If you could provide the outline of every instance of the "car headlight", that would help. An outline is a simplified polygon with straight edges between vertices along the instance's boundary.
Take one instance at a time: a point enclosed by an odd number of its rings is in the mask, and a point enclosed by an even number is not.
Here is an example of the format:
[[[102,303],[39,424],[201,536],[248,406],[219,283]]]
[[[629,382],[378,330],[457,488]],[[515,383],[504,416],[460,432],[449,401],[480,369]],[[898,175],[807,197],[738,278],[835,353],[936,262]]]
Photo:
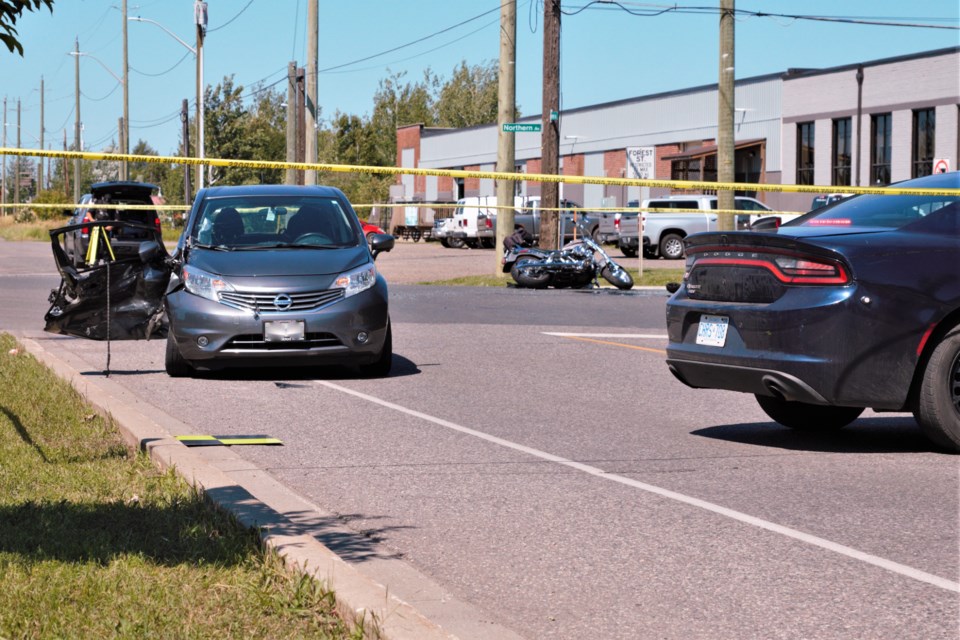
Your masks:
[[[192,266],[183,266],[183,280],[186,290],[193,294],[210,300],[215,302],[219,302],[219,292],[224,291],[235,291],[234,287],[217,276]]]
[[[369,265],[341,274],[334,280],[333,287],[344,288],[344,297],[348,297],[362,292],[374,286],[376,282],[376,270],[374,265]]]

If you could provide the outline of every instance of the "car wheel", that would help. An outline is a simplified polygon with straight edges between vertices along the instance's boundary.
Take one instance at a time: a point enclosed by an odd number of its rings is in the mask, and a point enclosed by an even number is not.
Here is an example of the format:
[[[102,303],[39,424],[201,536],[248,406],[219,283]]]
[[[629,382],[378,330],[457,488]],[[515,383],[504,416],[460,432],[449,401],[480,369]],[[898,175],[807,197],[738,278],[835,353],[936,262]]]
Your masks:
[[[166,345],[165,358],[165,370],[170,377],[185,377],[191,374],[193,369],[189,362],[183,358],[179,350],[173,337],[172,332],[168,332]]]
[[[621,247],[620,249],[622,253],[625,257],[632,258],[636,257],[638,254],[637,250],[627,247]]]
[[[549,286],[551,277],[549,273],[545,271],[537,269],[532,270],[520,269],[525,265],[540,262],[540,260],[532,256],[522,256],[516,260],[511,270],[511,276],[519,286],[528,288],[539,289],[547,288]]]
[[[485,249],[491,249],[495,248],[495,239],[483,238],[481,241],[481,247]]]
[[[359,366],[359,371],[362,376],[375,378],[386,377],[389,373],[391,369],[393,352],[392,347],[392,326],[388,324],[386,336],[383,347],[376,361]]]
[[[839,429],[851,423],[863,412],[864,408],[820,405],[785,400],[769,396],[755,395],[759,405],[768,416],[781,425],[795,429],[809,431],[830,431]]]
[[[448,242],[447,246],[450,248],[459,249],[464,246],[464,240],[461,238],[450,238],[446,241]]]
[[[668,234],[662,238],[660,245],[660,254],[666,259],[674,260],[681,259],[684,255],[683,238],[677,234]]]
[[[955,452],[960,452],[960,326],[953,328],[934,349],[923,373],[919,395],[914,415],[925,436],[940,448]]]

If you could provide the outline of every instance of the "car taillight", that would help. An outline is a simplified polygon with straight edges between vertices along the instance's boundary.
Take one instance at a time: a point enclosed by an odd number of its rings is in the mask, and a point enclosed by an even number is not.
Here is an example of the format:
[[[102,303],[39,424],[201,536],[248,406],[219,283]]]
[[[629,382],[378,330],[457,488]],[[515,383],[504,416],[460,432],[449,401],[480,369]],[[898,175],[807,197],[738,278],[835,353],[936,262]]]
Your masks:
[[[492,218],[486,218],[485,220],[485,224],[486,228],[491,229],[493,228]]]
[[[156,230],[158,234],[162,234],[162,228],[161,221],[159,217],[160,216],[155,216],[154,219],[154,225]]]
[[[720,251],[712,250],[689,251],[686,268],[687,275],[694,268],[702,266],[753,267],[766,269],[777,279],[786,284],[843,285],[850,283],[850,275],[841,263],[824,258],[794,254],[776,253],[760,250],[745,251],[727,250]]]
[[[620,213],[616,213],[614,217],[614,224],[615,230],[618,234],[620,230],[621,215]]]
[[[87,212],[83,218],[82,222],[86,223],[89,222],[93,222],[93,217],[90,212]],[[81,233],[82,237],[89,238],[90,228],[85,226],[81,229]]]

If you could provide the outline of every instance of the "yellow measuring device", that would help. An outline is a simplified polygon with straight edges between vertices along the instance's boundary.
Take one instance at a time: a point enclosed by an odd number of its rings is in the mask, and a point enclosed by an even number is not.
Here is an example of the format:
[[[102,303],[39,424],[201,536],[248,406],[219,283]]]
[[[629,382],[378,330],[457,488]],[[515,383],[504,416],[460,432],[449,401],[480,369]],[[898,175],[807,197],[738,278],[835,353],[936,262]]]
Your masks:
[[[115,261],[116,258],[109,240],[108,234],[105,228],[97,226],[91,230],[86,259],[87,265],[93,265],[96,261],[101,237],[104,246],[109,254],[111,261]]]

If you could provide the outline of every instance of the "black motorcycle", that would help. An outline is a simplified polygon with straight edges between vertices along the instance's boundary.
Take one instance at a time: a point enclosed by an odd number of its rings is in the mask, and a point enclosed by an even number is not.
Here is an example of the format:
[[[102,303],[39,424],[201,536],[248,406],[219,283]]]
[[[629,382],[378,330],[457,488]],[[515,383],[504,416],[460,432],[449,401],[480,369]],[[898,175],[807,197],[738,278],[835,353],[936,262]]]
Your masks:
[[[620,290],[630,290],[634,283],[629,273],[612,260],[602,247],[592,239],[586,230],[589,218],[584,216],[576,222],[580,237],[557,250],[546,250],[530,246],[522,234],[515,233],[506,244],[506,248],[502,262],[503,273],[510,273],[517,285],[528,288],[541,289],[552,286],[556,288],[582,288],[599,286],[598,277],[602,277]]]

